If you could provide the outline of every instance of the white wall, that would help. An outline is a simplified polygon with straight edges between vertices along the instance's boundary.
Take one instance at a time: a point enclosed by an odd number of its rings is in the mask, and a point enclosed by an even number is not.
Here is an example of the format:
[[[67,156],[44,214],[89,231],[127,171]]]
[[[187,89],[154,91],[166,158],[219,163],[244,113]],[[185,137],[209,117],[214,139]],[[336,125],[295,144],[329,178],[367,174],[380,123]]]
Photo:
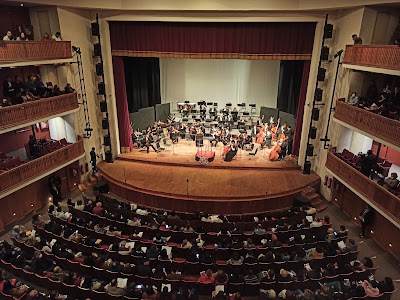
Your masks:
[[[256,103],[258,108],[261,106],[276,107],[277,101],[280,61],[274,60],[269,61],[255,60],[221,59],[179,59],[165,58],[160,60],[160,71],[161,99],[162,103],[172,103],[172,109],[176,109],[175,103],[187,100],[193,102],[204,100],[218,103],[221,109],[227,102],[231,102],[233,106],[237,106],[237,103]]]
[[[354,154],[358,154],[359,152],[366,153],[367,151],[372,149],[372,147],[373,139],[370,138],[358,132],[346,127],[339,125],[342,127],[340,140],[338,144],[338,148],[337,150],[338,152],[342,152],[344,148],[348,150]]]
[[[76,142],[76,136],[74,126],[74,120],[75,118],[73,114],[72,114],[61,117],[58,117],[50,119],[49,120],[49,127],[50,135],[51,139],[58,140],[60,140],[64,138],[70,143]]]

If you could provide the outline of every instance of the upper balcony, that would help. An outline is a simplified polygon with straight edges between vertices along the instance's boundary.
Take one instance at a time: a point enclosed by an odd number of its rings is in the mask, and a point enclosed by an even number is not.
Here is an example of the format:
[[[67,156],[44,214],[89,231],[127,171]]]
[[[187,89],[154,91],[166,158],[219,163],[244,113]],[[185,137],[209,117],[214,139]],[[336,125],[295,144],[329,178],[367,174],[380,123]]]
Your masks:
[[[56,171],[66,166],[79,159],[85,155],[83,140],[80,138],[76,143],[69,144],[41,157],[27,162],[4,172],[0,171],[0,198],[2,198]]]
[[[0,67],[14,67],[28,65],[64,63],[70,62],[72,58],[71,42],[69,41],[0,41]]]
[[[337,100],[334,116],[334,120],[340,123],[344,126],[352,128],[375,140],[384,144],[389,145],[398,150],[400,150],[400,122],[380,115],[362,108],[346,104],[342,98]]]
[[[394,224],[400,228],[400,198],[385,189],[366,176],[361,173],[356,169],[338,157],[335,153],[334,149],[332,149],[328,152],[326,164],[327,169],[341,182],[365,201],[378,209]]]
[[[347,68],[377,73],[381,73],[395,75],[400,75],[400,47],[396,45],[347,45],[343,61],[343,66]]]
[[[79,108],[77,96],[76,92],[68,94],[65,94],[58,96],[48,98],[44,98],[34,101],[2,108],[0,108],[0,134],[13,130],[40,122],[54,117],[66,115],[75,111]]]

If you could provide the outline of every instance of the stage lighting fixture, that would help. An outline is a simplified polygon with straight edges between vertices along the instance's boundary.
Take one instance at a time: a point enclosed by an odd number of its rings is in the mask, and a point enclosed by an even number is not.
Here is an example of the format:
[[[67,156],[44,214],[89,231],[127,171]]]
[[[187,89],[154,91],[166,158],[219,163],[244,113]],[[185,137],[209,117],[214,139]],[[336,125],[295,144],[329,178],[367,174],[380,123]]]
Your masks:
[[[314,150],[314,146],[312,144],[308,144],[307,147],[307,156],[311,157],[315,154],[313,152]]]
[[[101,95],[105,95],[105,84],[103,82],[99,82],[101,83],[98,83],[98,94]]]
[[[94,56],[99,57],[97,56],[101,56],[102,52],[101,48],[101,44],[97,43],[95,44],[93,44],[94,50]]]
[[[310,161],[306,161],[304,164],[303,168],[303,172],[304,174],[308,174],[309,175],[311,171],[311,163]]]
[[[325,68],[319,68],[318,71],[317,80],[319,81],[323,81],[325,80],[326,70]]]
[[[344,52],[344,50],[342,49],[340,50],[336,53],[334,54],[334,58],[336,58]]]
[[[110,150],[106,150],[108,151],[105,151],[105,159],[107,163],[112,163],[112,155]]]
[[[110,144],[110,139],[109,135],[105,135],[104,137],[104,141],[103,145],[106,146],[110,146],[111,142]]]
[[[322,101],[323,94],[323,90],[321,88],[317,88],[315,92],[315,101]]]
[[[319,119],[320,110],[318,108],[314,108],[312,111],[312,120],[316,121],[320,120]]]
[[[81,54],[81,49],[79,47],[73,46],[72,45],[73,52],[74,50],[77,54]]]
[[[231,107],[232,105],[232,103],[226,103],[226,106]]]
[[[324,28],[324,38],[332,38],[333,34],[333,25],[331,24],[326,24]]]
[[[327,61],[329,56],[329,47],[325,46],[323,46],[321,50],[320,60],[323,61]]]
[[[102,121],[102,129],[108,129],[108,119],[107,118],[103,118]]]
[[[91,30],[92,36],[98,36],[100,35],[99,28],[99,23],[95,22],[93,23],[91,23]]]
[[[256,104],[252,103],[248,105],[251,107],[254,108],[256,107]]]
[[[100,111],[104,113],[105,112],[107,112],[107,105],[106,101],[101,101],[100,104]]]
[[[98,76],[102,76],[104,74],[103,65],[102,63],[97,63],[96,66],[96,75]]]
[[[310,129],[310,139],[315,139],[317,134],[317,128],[314,126],[313,125]]]
[[[91,128],[85,128],[84,131],[89,132],[93,131],[93,129]]]

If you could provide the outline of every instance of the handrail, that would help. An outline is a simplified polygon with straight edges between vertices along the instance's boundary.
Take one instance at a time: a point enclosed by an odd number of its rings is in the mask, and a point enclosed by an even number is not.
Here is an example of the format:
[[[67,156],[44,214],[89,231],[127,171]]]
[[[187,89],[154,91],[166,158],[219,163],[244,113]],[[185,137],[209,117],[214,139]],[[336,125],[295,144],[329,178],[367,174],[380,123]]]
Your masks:
[[[343,62],[345,64],[358,65],[362,66],[380,68],[394,70],[400,70],[400,47],[396,45],[346,45],[346,49]]]
[[[343,97],[336,102],[336,106],[335,110],[334,117],[339,120],[363,131],[373,136],[375,136],[395,146],[400,147],[400,122],[380,115],[364,109],[355,106],[349,105],[345,103]]]
[[[68,59],[72,58],[71,42],[69,41],[0,41],[0,62],[15,62],[22,61],[45,60],[64,59]]]
[[[72,110],[79,108],[77,94],[75,91],[74,93],[66,94],[48,98],[44,98],[34,101],[2,108],[0,108],[0,130],[2,130],[23,124],[49,117]]]
[[[379,185],[335,155],[334,149],[330,149],[327,156],[326,167],[367,199],[377,205],[383,211],[399,223],[400,223],[400,199]]]
[[[76,159],[84,153],[83,139],[79,139],[77,142],[68,145],[55,151],[36,159],[23,164],[10,170],[0,174],[0,192],[10,189],[36,177],[52,170],[57,167],[62,165],[74,159]]]

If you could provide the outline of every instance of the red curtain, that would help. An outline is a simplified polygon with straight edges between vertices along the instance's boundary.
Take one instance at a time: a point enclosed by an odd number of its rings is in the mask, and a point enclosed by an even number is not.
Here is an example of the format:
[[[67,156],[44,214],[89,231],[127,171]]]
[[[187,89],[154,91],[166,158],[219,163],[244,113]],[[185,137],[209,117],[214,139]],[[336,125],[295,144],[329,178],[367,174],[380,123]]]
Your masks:
[[[219,23],[163,22],[110,22],[110,31],[112,50],[112,55],[123,56],[159,57],[194,58],[222,58],[307,60],[311,59],[314,37],[315,23],[309,22],[286,23],[282,22],[278,23],[271,22],[267,23]]]
[[[303,120],[305,101],[306,103],[306,96],[309,76],[310,66],[311,61],[304,61],[303,71],[300,91],[296,119],[296,125],[294,130],[294,134],[292,154],[298,156],[299,152],[301,136]]]
[[[112,57],[113,66],[114,80],[115,87],[116,101],[118,121],[119,131],[120,147],[129,147],[130,151],[133,149],[131,130],[127,98],[124,67],[123,57]]]

